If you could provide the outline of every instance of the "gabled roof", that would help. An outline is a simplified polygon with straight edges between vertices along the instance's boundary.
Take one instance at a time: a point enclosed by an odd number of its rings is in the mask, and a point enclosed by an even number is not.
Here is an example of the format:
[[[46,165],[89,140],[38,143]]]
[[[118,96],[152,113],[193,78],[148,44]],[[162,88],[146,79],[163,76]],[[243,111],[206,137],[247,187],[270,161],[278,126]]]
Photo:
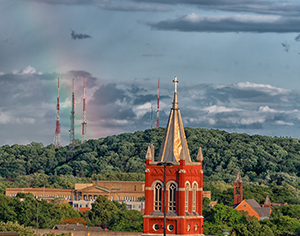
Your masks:
[[[173,104],[170,114],[166,130],[162,144],[159,156],[159,160],[162,162],[168,161],[169,162],[179,162],[180,160],[184,160],[187,162],[191,162],[191,160],[187,143],[181,116],[180,111],[178,107],[177,96],[177,85],[178,81],[176,75],[173,81],[175,84],[175,88]]]
[[[102,187],[93,185],[94,186],[90,186],[79,190],[77,191],[85,191],[95,189],[101,190],[107,192],[111,192],[111,191]]]
[[[257,203],[255,199],[246,199],[245,201],[250,205],[252,209],[256,211],[261,218],[270,217],[271,209],[270,207],[262,207]]]

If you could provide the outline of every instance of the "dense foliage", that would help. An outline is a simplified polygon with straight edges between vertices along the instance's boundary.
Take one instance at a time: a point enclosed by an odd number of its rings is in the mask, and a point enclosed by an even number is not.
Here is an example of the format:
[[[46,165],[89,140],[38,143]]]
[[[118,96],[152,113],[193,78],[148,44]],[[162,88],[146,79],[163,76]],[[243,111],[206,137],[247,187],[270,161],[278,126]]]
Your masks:
[[[10,198],[1,194],[0,195],[0,221],[7,222],[18,222],[19,224],[36,228],[37,226],[37,215],[38,217],[38,228],[53,228],[54,226],[67,218],[80,217],[80,214],[72,208],[70,204],[66,203],[61,203],[58,198],[48,203],[47,201],[43,200],[38,200],[31,194],[18,193],[15,198]]]
[[[19,236],[37,236],[31,227],[26,227],[23,225],[21,225],[16,222],[15,223],[11,222],[0,222],[0,232],[17,232]],[[37,234],[40,236],[69,236],[72,234],[65,233],[59,234],[49,233],[47,234]]]
[[[217,200],[219,204],[212,209],[208,207],[209,200],[204,198],[205,234],[212,234],[221,235],[222,229],[226,228],[238,235],[279,235],[284,233],[295,234],[300,233],[300,212],[299,205],[286,206],[274,209],[270,220],[257,221],[245,213],[241,213],[232,209],[233,201],[233,188],[232,184],[238,170],[241,172],[244,184],[244,199],[254,198],[258,203],[263,203],[268,193],[272,202],[299,204],[300,164],[300,143],[298,139],[283,137],[272,137],[232,133],[216,130],[185,128],[191,158],[195,161],[199,147],[202,147],[204,159],[203,163],[204,175],[204,190],[211,190],[212,200]],[[74,188],[74,183],[89,183],[93,180],[109,180],[144,181],[146,147],[152,143],[155,147],[155,156],[158,156],[165,129],[160,128],[106,137],[96,140],[90,140],[80,145],[78,141],[75,148],[72,152],[66,147],[55,147],[51,145],[45,147],[40,143],[32,143],[28,145],[5,145],[0,148],[0,221],[9,222],[17,222],[26,226],[36,227],[36,217],[37,203],[39,207],[39,228],[48,228],[58,223],[76,219],[81,216],[68,206],[59,204],[55,201],[48,203],[44,201],[37,202],[32,196],[20,195],[13,199],[3,196],[7,187],[39,187]],[[111,230],[132,231],[142,231],[142,214],[137,211],[127,211],[125,205],[109,201],[105,198],[99,197],[95,202],[91,211],[84,218],[90,226],[97,225],[104,226]],[[24,197],[25,201],[20,202],[20,198]]]
[[[37,173],[52,176],[47,182],[55,183],[59,176],[72,176],[76,178],[86,177],[96,179],[95,175],[102,175],[110,172],[143,173],[145,168],[145,156],[148,144],[154,143],[156,157],[158,156],[165,129],[161,128],[122,134],[88,141],[82,144],[77,142],[75,149],[71,152],[67,146],[57,148],[52,145],[45,147],[40,143],[32,143],[28,145],[5,145],[0,148],[0,175],[4,178],[9,177],[16,179],[21,176],[29,176],[32,180]],[[280,185],[286,183],[296,186],[300,183],[300,143],[298,139],[283,137],[273,137],[232,133],[216,130],[186,128],[185,130],[192,160],[195,160],[199,147],[202,147],[204,159],[204,174],[205,180],[223,180],[232,184],[237,170],[241,171],[244,182],[273,183]],[[38,183],[31,183],[38,188]]]
[[[268,186],[264,185],[243,185],[243,199],[255,199],[258,203],[263,204],[268,193],[272,203],[283,203],[288,202],[286,203],[300,204],[300,190],[297,188],[290,185],[279,186],[274,184]],[[223,181],[215,181],[213,182],[204,182],[204,187],[203,185],[205,191],[211,191],[211,199],[218,202],[229,206],[233,206],[233,183],[230,184]]]
[[[92,205],[92,209],[90,210],[88,214],[91,225],[106,227],[110,230],[117,231],[141,232],[142,232],[143,228],[142,223],[143,219],[143,215],[140,211],[132,210],[127,210],[125,203],[121,204],[115,201],[110,201],[104,196],[99,196],[96,200]]]

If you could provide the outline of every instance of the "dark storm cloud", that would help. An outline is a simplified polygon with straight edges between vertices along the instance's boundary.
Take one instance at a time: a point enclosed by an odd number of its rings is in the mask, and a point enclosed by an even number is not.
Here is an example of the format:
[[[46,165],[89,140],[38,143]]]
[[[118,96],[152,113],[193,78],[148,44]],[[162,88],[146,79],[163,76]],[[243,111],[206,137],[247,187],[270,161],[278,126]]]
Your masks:
[[[118,101],[122,102],[128,98],[127,94],[126,96],[124,90],[118,89],[116,84],[108,83],[110,84],[103,85],[97,90],[95,92],[93,96],[93,100],[89,101],[93,104],[101,104],[105,105],[108,104],[112,104]]]
[[[5,74],[0,76],[0,107],[12,106],[15,107],[20,105],[22,107],[30,105],[37,105],[47,101],[52,98],[52,96],[44,85],[49,81],[54,80],[54,75],[25,74]]]
[[[280,33],[285,33],[300,32],[300,17],[288,17],[266,16],[245,15],[227,16],[203,16],[192,13],[192,14],[187,15],[179,17],[156,22],[148,22],[147,25],[154,29],[161,30],[166,30],[188,32],[217,32],[221,33],[228,32],[242,32],[265,33],[269,32]]]
[[[93,77],[89,72],[80,70],[72,70],[67,73],[68,77],[70,77],[70,79],[74,78],[81,79],[86,78],[86,86],[87,88],[91,88],[96,86],[96,82],[97,78]]]
[[[150,128],[151,117],[150,110],[153,103],[153,127],[156,119],[157,80],[143,79],[134,79],[130,81],[121,81],[114,83],[101,83],[89,73],[85,71],[70,71],[64,75],[54,74],[38,74],[32,67],[28,68],[0,76],[0,130],[10,133],[4,137],[0,137],[0,143],[24,143],[34,141],[43,142],[47,144],[53,142],[55,127],[57,84],[57,77],[62,77],[60,90],[61,100],[61,117],[62,139],[68,141],[68,132],[70,124],[71,88],[71,78],[79,79],[85,77],[92,80],[94,85],[88,88],[89,94],[87,105],[87,111],[89,138],[99,138],[103,133],[99,132],[105,130],[105,135],[111,135],[124,132],[132,132]],[[191,84],[179,83],[178,88],[178,100],[184,126],[196,128],[210,128],[226,130],[230,132],[245,132],[251,134],[257,133],[266,135],[289,136],[298,137],[298,131],[300,127],[300,93],[268,85],[244,82],[232,84]],[[166,126],[173,98],[174,85],[161,83],[160,122],[162,128]],[[80,91],[83,89],[81,84],[75,88],[76,104],[76,128],[77,136],[80,131],[80,125],[82,117],[82,107]],[[9,132],[7,127],[13,130]]]
[[[136,105],[140,105],[148,102],[157,100],[157,95],[153,94],[148,94],[144,95],[137,95],[134,100],[133,104]]]
[[[280,15],[285,16],[299,16],[300,10],[300,3],[287,3],[289,2],[281,3],[277,3],[274,1],[250,0],[213,0],[209,1],[205,0],[133,0],[136,2],[143,3],[141,2],[148,3],[156,3],[172,5],[188,5],[197,7],[204,10],[215,10],[231,12],[246,12],[260,14]]]
[[[76,32],[72,30],[71,35],[72,39],[76,40],[77,39],[84,39],[91,38],[91,36],[86,34],[76,33],[74,33]]]
[[[123,1],[121,5],[118,1],[104,0],[51,0],[22,0],[25,1],[42,3],[51,4],[70,5],[68,6],[77,5],[95,6],[106,10],[119,11],[131,11],[154,12],[165,12],[170,11],[172,10],[168,7],[164,6],[155,6],[136,4],[124,4]]]
[[[155,6],[131,4],[125,4],[107,3],[104,3],[97,5],[102,8],[102,9],[116,11],[127,11],[134,12],[132,11],[147,12],[164,12],[171,11],[171,9],[167,7],[161,6]]]
[[[134,94],[141,93],[145,93],[147,90],[138,86],[134,84],[132,84],[131,88],[127,90],[131,93]]]

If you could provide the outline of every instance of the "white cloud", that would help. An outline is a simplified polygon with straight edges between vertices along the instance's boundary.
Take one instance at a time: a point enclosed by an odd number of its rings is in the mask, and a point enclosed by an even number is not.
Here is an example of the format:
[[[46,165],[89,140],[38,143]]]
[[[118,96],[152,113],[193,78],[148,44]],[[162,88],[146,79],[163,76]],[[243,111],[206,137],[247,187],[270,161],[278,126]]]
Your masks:
[[[274,122],[276,123],[274,124],[279,125],[293,126],[294,126],[294,123],[290,122],[286,122],[281,120],[279,120]]]
[[[258,123],[263,123],[267,120],[265,118],[261,117],[249,117],[247,118],[243,118],[240,120],[240,124],[244,125],[248,125]]]
[[[286,94],[291,91],[282,88],[278,88],[267,84],[259,84],[248,82],[240,82],[242,83],[237,83],[236,86],[241,89],[246,90],[247,90],[251,89],[260,91],[267,92],[272,96],[280,94]]]
[[[192,13],[187,15],[182,19],[195,23],[203,21],[212,22],[216,22],[224,20],[232,20],[240,22],[244,22],[244,23],[248,22],[259,23],[270,23],[278,20],[281,18],[278,16],[273,16],[253,15],[243,15],[223,16],[216,16],[218,15],[212,16],[208,16],[198,15],[194,13]]]
[[[32,68],[34,67],[28,66],[24,69],[22,70],[13,70],[12,73],[16,75],[22,75],[31,74],[35,74],[42,75],[42,72],[37,72],[36,69]]]
[[[269,108],[269,106],[260,106],[258,109],[259,112],[272,112],[270,113],[278,112],[274,109]]]
[[[220,106],[214,105],[212,106],[203,108],[203,110],[208,112],[209,113],[216,113],[229,112],[240,111],[243,109],[239,109],[230,107]]]

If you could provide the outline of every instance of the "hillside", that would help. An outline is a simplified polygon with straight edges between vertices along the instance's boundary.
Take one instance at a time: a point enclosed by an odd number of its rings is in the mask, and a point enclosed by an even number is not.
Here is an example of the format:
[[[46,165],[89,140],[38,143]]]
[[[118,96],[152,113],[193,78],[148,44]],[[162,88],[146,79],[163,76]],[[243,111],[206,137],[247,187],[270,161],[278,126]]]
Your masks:
[[[131,133],[127,133],[94,140],[90,140],[83,144],[77,143],[74,151],[69,151],[67,146],[56,148],[52,145],[45,147],[40,143],[32,143],[28,145],[5,145],[0,148],[0,174],[3,178],[10,177],[14,179],[39,173],[51,176],[71,175],[75,178],[84,177],[91,177],[96,178],[97,174],[104,174],[108,172],[123,172],[144,173],[145,165],[145,157],[147,146],[153,143],[155,147],[155,155],[157,159],[165,128],[159,128]],[[186,128],[185,130],[191,157],[195,161],[199,147],[202,147],[204,159],[204,181],[223,180],[230,183],[234,180],[237,169],[241,172],[244,182],[267,183],[273,183],[279,185],[287,183],[296,187],[300,181],[300,143],[298,139],[283,137],[271,137],[256,135],[252,136],[245,134],[230,133],[223,131],[215,130]]]

